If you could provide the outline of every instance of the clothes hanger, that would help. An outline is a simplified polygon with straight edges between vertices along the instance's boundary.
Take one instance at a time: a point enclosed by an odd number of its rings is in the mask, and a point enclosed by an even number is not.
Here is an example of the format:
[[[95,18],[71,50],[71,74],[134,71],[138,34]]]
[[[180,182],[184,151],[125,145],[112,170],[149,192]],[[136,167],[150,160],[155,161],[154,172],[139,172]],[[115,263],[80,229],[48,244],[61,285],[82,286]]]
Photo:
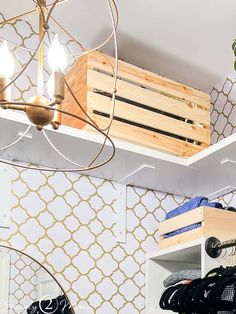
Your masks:
[[[186,295],[191,288],[192,284],[192,282],[183,285],[174,296],[171,301],[172,310],[176,312],[183,313],[183,312],[187,314],[190,313],[191,313],[188,308],[185,307],[184,303],[186,296]],[[197,279],[195,280],[199,280],[201,279]],[[197,282],[193,283],[196,284],[196,283]]]
[[[212,287],[220,280],[226,271],[226,269],[221,266],[217,268],[213,269],[206,274],[206,275],[197,286],[195,290],[192,292],[191,296],[191,300],[189,300],[189,303],[192,309],[196,309],[197,313],[201,313],[208,314],[209,312],[209,308],[208,301],[207,297]]]
[[[233,286],[232,288],[232,298],[230,301],[227,296],[227,299],[226,299],[222,298],[224,292],[227,287],[229,287],[236,284],[236,274],[232,275],[230,275],[230,271],[226,276],[220,279],[214,286],[209,293],[208,297],[208,301],[209,307],[210,308],[212,312],[223,311],[232,311],[236,309],[235,298],[235,290]],[[230,296],[230,294],[228,291],[228,296]]]
[[[163,310],[171,310],[171,306],[170,302],[174,295],[183,284],[177,284],[179,285],[172,286],[166,289],[163,293],[160,300],[159,305]]]

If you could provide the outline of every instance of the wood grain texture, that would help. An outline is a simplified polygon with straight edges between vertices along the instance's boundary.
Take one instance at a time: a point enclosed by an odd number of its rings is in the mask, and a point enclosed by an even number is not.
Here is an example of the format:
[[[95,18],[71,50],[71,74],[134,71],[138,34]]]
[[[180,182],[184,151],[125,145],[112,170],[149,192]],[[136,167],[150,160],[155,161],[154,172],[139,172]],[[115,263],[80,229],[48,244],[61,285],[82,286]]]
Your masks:
[[[196,126],[167,116],[162,114],[157,113],[125,103],[126,102],[116,101],[115,116],[121,118],[150,127],[173,134],[175,135],[205,143],[209,143],[210,134],[209,130],[202,127]],[[111,102],[110,98],[98,94],[92,93],[88,93],[88,107],[94,110],[102,112],[110,115],[111,109]]]
[[[165,248],[179,244],[185,243],[194,240],[198,239],[198,237],[203,236],[207,237],[211,236],[215,236],[221,239],[226,239],[234,238],[236,235],[235,224],[236,226],[236,213],[210,207],[203,206],[167,220],[160,223],[159,231],[160,237],[161,235],[160,246],[161,248]],[[164,235],[170,232],[172,232],[187,226],[194,224],[195,223],[201,223],[201,227],[196,229],[185,232],[179,235],[164,239]]]
[[[203,212],[204,208],[200,206],[200,208],[195,209],[185,213],[185,214],[180,215],[164,221],[160,223],[159,230],[159,234],[162,235],[172,232],[184,227],[191,225],[195,223],[201,223],[204,219]]]
[[[204,235],[203,228],[204,227],[199,227],[199,228],[192,230],[186,232],[175,236],[170,238],[162,239],[162,237],[159,243],[159,245],[160,249],[164,249],[168,248],[172,246],[180,245],[185,243],[193,241],[203,236]]]
[[[210,125],[210,116],[208,111],[202,109],[195,106],[190,105],[184,102],[162,95],[158,93],[124,81],[118,79],[117,86],[117,96],[148,106],[177,116],[201,123],[205,125]],[[98,71],[88,70],[88,80],[87,82],[89,87],[100,90],[106,92],[110,94],[113,87],[113,78],[105,74],[97,72]]]
[[[149,71],[144,70],[138,67],[122,61],[120,59],[119,64],[119,77],[130,80],[137,83],[148,87],[153,88],[171,96],[193,103],[197,104],[203,108],[210,110],[210,97],[208,94],[193,88],[158,75]],[[88,65],[90,69],[91,68],[100,69],[108,73],[112,73],[111,63],[114,67],[114,58],[103,54],[99,52],[95,52],[89,55]]]
[[[202,150],[210,144],[210,116],[209,95],[179,83],[167,79],[119,60],[119,78],[117,84],[117,95],[119,100],[116,100],[115,116],[123,121],[114,121],[111,128],[110,134],[118,138],[144,146],[153,148],[179,156],[185,157],[189,157]],[[111,103],[109,96],[113,88],[112,65],[115,59],[99,52],[95,52],[78,59],[66,76],[69,85],[82,107],[96,122],[104,127],[109,120],[100,114],[110,115]],[[82,111],[67,89],[66,96],[63,105],[63,109],[73,113],[85,119],[86,115]],[[69,126],[77,128],[83,128],[90,131],[92,127],[83,122],[64,115],[62,119],[62,123]]]
[[[83,108],[87,111],[87,93],[88,89],[87,84],[87,56],[84,56],[79,59],[66,75],[66,80],[69,86],[75,95],[77,99]],[[79,107],[71,94],[66,87],[65,95],[65,99],[63,103],[63,110],[71,112],[85,119],[86,117]],[[62,124],[76,128],[81,128],[85,126],[84,122],[66,115],[62,115]]]
[[[173,155],[180,156],[187,158],[195,154],[203,149],[201,146],[189,143],[164,135],[131,125],[124,125],[124,123],[117,121],[113,121],[110,133],[111,136],[117,138],[133,143],[147,147],[156,149]],[[109,119],[101,116],[95,115],[93,117],[96,122],[100,127],[104,127],[108,125]],[[86,126],[85,130],[93,130],[90,126]]]

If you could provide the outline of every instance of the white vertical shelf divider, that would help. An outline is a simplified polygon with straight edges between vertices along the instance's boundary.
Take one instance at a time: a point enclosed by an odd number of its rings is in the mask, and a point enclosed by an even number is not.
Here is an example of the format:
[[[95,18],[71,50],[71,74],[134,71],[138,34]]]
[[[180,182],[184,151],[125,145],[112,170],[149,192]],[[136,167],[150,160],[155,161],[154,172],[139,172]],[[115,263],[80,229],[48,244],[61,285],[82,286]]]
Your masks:
[[[146,265],[146,310],[145,314],[169,314],[174,312],[163,310],[159,307],[159,301],[164,290],[163,281],[167,277],[174,272],[186,269],[201,268],[201,274],[203,278],[208,271],[216,267],[228,265],[226,256],[214,259],[209,257],[205,251],[205,239],[204,237],[197,240],[184,244],[175,246],[149,254],[147,254]]]

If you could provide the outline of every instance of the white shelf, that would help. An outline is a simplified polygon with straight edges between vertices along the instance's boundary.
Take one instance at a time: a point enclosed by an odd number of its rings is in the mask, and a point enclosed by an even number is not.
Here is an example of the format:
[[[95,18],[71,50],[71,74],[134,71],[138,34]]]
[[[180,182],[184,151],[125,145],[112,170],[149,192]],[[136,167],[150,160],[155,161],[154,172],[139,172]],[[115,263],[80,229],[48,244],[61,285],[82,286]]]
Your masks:
[[[162,261],[183,262],[197,264],[197,263],[201,264],[201,245],[204,243],[204,239],[198,239],[198,240],[183,244],[172,247],[154,252],[150,254],[147,254],[147,258],[149,259]]]
[[[203,237],[197,240],[184,244],[175,246],[149,254],[147,254],[146,263],[146,314],[170,314],[174,312],[161,310],[159,306],[159,301],[164,290],[163,282],[168,276],[177,271],[197,268],[201,268],[201,276],[204,277],[208,271],[216,267],[227,265],[227,257],[223,256],[215,259],[209,257],[205,251],[205,238]]]
[[[116,150],[116,154],[113,160],[108,164],[101,168],[86,173],[94,176],[123,183],[191,197],[198,195],[209,195],[222,190],[229,186],[236,187],[236,134],[234,134],[190,158],[186,159],[174,156],[151,149],[118,140],[115,140]],[[77,162],[84,164],[88,163],[88,157],[97,150],[104,139],[99,135],[63,126],[59,131],[48,130],[48,135],[56,145],[60,149]],[[26,162],[35,162],[41,165],[52,167],[56,166],[65,167],[71,166],[67,162],[62,160],[49,146],[41,133],[34,128],[32,128],[31,132],[32,138],[25,138],[26,146],[22,143],[18,144],[9,151],[0,153],[1,158],[10,158]],[[24,132],[28,124],[28,122],[24,115],[8,111],[0,110],[0,131],[2,135],[0,139],[0,147],[6,145],[16,138],[19,132]],[[105,149],[106,154],[110,148],[108,144]]]

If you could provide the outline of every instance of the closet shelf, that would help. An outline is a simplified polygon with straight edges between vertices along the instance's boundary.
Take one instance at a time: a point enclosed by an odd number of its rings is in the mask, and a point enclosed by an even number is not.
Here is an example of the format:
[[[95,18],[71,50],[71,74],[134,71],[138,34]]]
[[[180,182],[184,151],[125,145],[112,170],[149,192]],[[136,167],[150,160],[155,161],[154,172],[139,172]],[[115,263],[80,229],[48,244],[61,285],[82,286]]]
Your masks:
[[[205,245],[206,237],[201,237],[196,240],[183,244],[174,246],[170,248],[147,254],[146,263],[146,314],[170,314],[174,312],[161,310],[159,306],[159,301],[164,290],[163,281],[165,279],[170,275],[181,270],[190,269],[201,268],[201,276],[204,277],[208,271],[220,265],[225,266],[227,265],[227,258],[215,259],[210,258],[205,251]],[[229,239],[227,231],[223,239]]]
[[[116,150],[116,154],[113,160],[105,166],[92,171],[86,172],[86,174],[122,183],[186,196],[190,197],[198,195],[204,195],[213,197],[221,195],[236,187],[236,133],[187,159],[171,155],[152,149],[119,140],[115,140]],[[12,159],[27,162],[31,162],[35,161],[41,165],[51,167],[72,167],[60,157],[48,144],[41,133],[33,127],[30,131],[30,136],[25,137],[22,141],[26,142],[27,144],[21,142],[14,146],[6,152],[1,152],[0,158]],[[103,139],[100,135],[64,126],[62,126],[59,131],[47,130],[48,135],[58,149],[60,149],[67,154],[67,157],[77,160],[78,163],[86,164],[88,156],[96,152]],[[28,121],[23,114],[1,110],[0,113],[0,131],[2,135],[0,141],[0,147],[4,146],[10,143],[17,138],[18,134],[25,131],[28,125]],[[105,150],[105,154],[111,149],[107,143]]]
[[[151,253],[147,254],[147,259],[149,259],[163,261],[181,262],[192,263],[196,264],[201,262],[201,245],[203,245],[205,241],[203,237],[202,237],[198,239],[184,244],[179,245],[169,248],[161,250],[159,250],[156,252]]]

